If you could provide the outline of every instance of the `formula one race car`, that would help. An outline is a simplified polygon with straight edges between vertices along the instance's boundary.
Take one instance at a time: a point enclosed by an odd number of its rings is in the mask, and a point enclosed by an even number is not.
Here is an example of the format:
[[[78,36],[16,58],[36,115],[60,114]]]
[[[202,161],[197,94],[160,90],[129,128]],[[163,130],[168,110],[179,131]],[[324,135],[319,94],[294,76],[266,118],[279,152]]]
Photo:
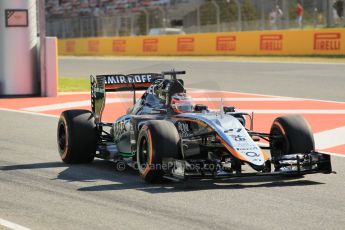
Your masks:
[[[251,114],[243,113],[230,106],[221,106],[220,111],[210,111],[206,105],[198,104],[194,105],[185,90],[183,80],[177,79],[177,75],[185,74],[185,71],[171,71],[158,74],[102,75],[95,77],[91,76],[91,103],[92,111],[82,110],[67,110],[62,113],[58,123],[57,135],[59,152],[62,159],[65,163],[90,163],[96,157],[120,163],[138,169],[140,175],[148,182],[158,182],[165,178],[173,180],[181,180],[189,178],[216,178],[257,175],[301,175],[313,173],[332,173],[330,156],[315,151],[313,135],[309,125],[305,119],[299,115],[282,116],[275,119],[269,133],[253,132],[253,118]],[[105,106],[106,92],[125,91],[134,90],[133,96],[134,105],[122,116],[112,123],[102,123],[102,114]],[[140,99],[136,100],[136,90],[146,90]],[[251,172],[244,172],[242,167],[246,164],[252,168]],[[264,147],[258,144],[261,139],[269,143]],[[264,150],[270,150],[270,157]]]

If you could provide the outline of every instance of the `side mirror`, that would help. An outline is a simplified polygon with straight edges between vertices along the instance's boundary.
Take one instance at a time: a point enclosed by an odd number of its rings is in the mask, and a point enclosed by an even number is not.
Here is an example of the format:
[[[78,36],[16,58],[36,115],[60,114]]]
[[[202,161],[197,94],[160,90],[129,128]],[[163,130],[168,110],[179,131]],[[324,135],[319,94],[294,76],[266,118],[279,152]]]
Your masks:
[[[224,113],[231,113],[235,112],[235,107],[233,106],[224,106],[223,109]]]
[[[194,111],[197,112],[207,111],[208,110],[208,106],[206,105],[200,104],[196,104],[194,107]]]

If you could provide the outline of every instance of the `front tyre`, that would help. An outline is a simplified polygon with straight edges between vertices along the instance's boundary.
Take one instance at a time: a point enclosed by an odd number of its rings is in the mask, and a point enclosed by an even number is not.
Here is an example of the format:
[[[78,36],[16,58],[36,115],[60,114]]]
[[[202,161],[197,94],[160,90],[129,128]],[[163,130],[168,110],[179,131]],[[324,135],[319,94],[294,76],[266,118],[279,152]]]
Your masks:
[[[303,116],[299,115],[291,115],[287,116],[282,116],[275,119],[271,127],[270,134],[272,136],[277,136],[280,138],[271,138],[270,142],[271,154],[272,158],[281,156],[286,155],[298,153],[309,153],[315,150],[314,138],[309,123],[305,120]]]
[[[171,122],[167,121],[150,121],[141,128],[138,136],[137,147],[137,161],[139,173],[144,180],[149,183],[154,183],[161,182],[163,178],[164,170],[169,165],[163,165],[163,158],[172,158],[176,159],[178,157],[180,138],[176,128]]]
[[[281,161],[287,162],[291,159],[296,159],[297,154],[307,154],[315,151],[314,137],[309,124],[302,116],[298,115],[290,115],[288,116],[282,116],[275,119],[272,125],[270,132],[270,142],[271,156],[275,167],[275,171],[280,171],[282,167],[286,167],[286,163],[282,165]],[[302,175],[296,174],[287,175],[286,176],[299,177]]]
[[[85,163],[90,163],[93,161],[96,150],[97,140],[97,132],[93,114],[87,110],[65,110],[60,116],[59,123],[58,121],[57,136],[58,148],[60,156],[63,162],[70,164]]]

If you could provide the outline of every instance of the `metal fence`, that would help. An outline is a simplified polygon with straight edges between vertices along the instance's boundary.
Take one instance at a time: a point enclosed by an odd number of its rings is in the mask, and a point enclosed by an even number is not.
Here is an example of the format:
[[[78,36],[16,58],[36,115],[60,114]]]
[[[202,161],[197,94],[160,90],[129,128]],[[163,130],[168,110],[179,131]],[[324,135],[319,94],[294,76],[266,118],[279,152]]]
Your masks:
[[[186,33],[228,32],[235,31],[269,30],[292,29],[322,28],[331,27],[345,27],[344,9],[339,7],[336,2],[345,2],[342,0],[300,0],[303,7],[303,15],[300,21],[297,18],[297,1],[292,0],[194,0],[187,4],[177,5],[172,7],[165,6],[155,7],[154,9],[144,8],[135,11],[128,9],[117,11],[111,16],[94,17],[96,16],[66,17],[57,18],[51,17],[47,19],[47,34],[62,38],[77,37],[83,37],[143,35],[148,34],[151,28],[172,27],[174,19],[181,19],[183,22],[181,29]]]

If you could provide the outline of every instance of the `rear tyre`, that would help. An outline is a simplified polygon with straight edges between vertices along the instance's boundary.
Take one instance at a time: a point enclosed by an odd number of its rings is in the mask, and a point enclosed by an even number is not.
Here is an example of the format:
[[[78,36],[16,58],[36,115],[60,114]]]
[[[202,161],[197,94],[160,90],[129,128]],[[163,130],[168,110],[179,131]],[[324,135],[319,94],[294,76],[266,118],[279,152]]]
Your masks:
[[[57,135],[58,148],[60,156],[63,162],[70,164],[85,163],[90,163],[93,161],[96,150],[97,140],[97,134],[96,127],[93,114],[87,110],[67,110],[62,113],[58,122]]]
[[[144,180],[149,183],[157,183],[163,181],[163,177],[164,171],[169,165],[163,165],[163,158],[172,158],[176,159],[178,157],[180,138],[176,128],[171,122],[165,121],[150,121],[141,128],[139,134],[137,144],[137,161],[139,173]]]

